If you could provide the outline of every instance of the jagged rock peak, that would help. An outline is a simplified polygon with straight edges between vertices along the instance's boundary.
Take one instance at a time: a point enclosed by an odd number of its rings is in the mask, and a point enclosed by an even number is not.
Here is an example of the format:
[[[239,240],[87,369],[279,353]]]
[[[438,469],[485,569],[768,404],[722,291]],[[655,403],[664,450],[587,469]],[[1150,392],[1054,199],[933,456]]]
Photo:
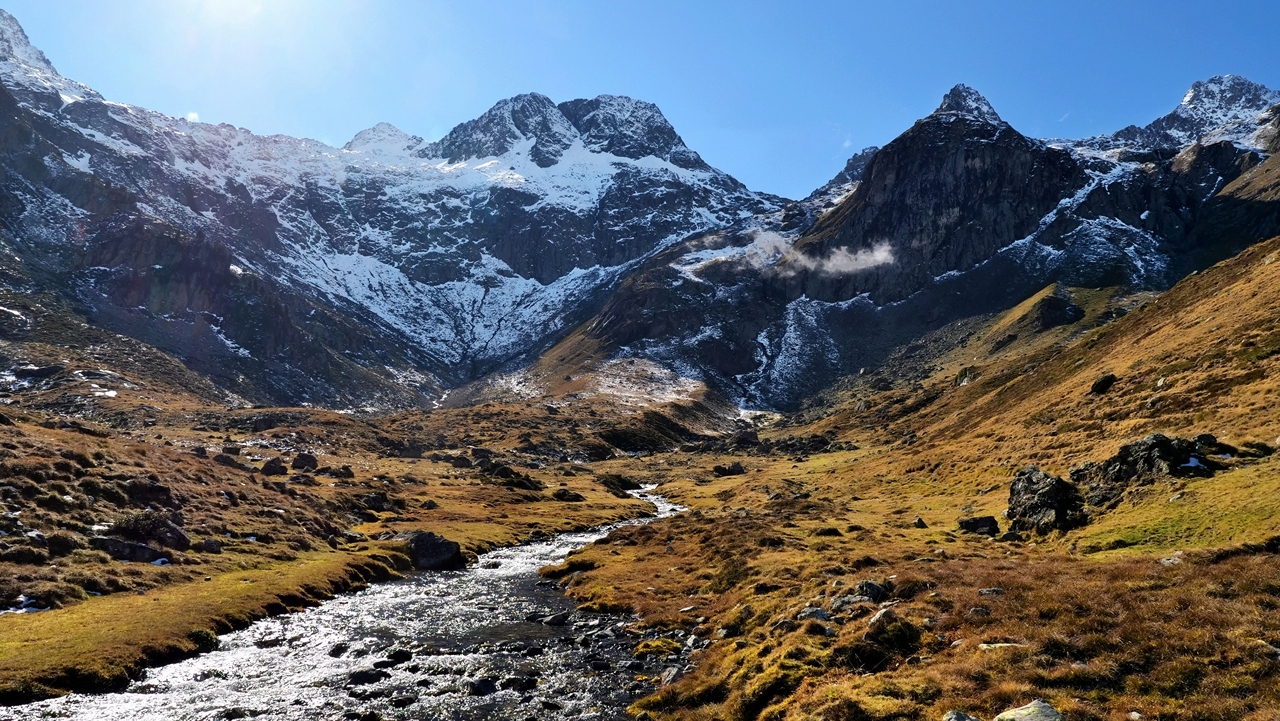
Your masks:
[[[529,93],[500,101],[478,118],[458,125],[439,141],[418,151],[418,155],[446,158],[452,161],[503,155],[523,143],[530,143],[529,156],[541,167],[553,166],[575,142],[581,141],[587,151],[634,159],[652,156],[689,169],[706,170],[710,169],[695,152],[688,148],[656,105],[623,96],[603,95],[590,99],[571,100],[557,105],[543,94]]]
[[[968,116],[994,124],[1002,124],[1003,121],[986,98],[977,91],[963,84],[956,84],[944,97],[942,102],[934,114],[944,114],[951,113]]]
[[[1199,119],[1216,126],[1232,121],[1254,116],[1276,103],[1280,102],[1280,91],[1276,91],[1237,75],[1218,75],[1204,81],[1196,81],[1187,92],[1175,112],[1188,117]]]
[[[660,158],[682,167],[705,168],[705,164],[695,152],[689,149],[656,105],[624,96],[601,95],[591,99],[578,99],[561,103],[558,107],[573,126],[578,130],[587,149],[634,159],[649,156]]]
[[[60,76],[42,51],[32,45],[17,19],[0,8],[0,62],[24,66],[34,73],[55,76]]]
[[[342,148],[346,150],[373,153],[398,154],[417,149],[423,145],[423,140],[420,136],[411,135],[386,122],[380,122],[374,126],[359,132]]]
[[[538,93],[529,93],[502,100],[478,118],[458,125],[424,153],[454,161],[503,155],[522,142],[533,141],[529,151],[532,159],[541,167],[553,166],[577,137],[577,131],[550,99]]]

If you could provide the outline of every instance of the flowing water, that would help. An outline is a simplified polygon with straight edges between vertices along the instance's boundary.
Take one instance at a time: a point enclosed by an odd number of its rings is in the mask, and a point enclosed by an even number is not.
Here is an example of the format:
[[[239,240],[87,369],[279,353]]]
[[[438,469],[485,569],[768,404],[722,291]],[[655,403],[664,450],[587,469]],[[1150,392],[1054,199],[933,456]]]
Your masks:
[[[489,719],[622,719],[625,706],[654,688],[636,677],[661,673],[663,665],[640,665],[628,653],[635,642],[620,630],[628,620],[615,616],[573,612],[565,626],[526,620],[573,610],[573,603],[535,572],[539,567],[560,562],[571,551],[602,537],[616,525],[483,554],[476,565],[463,571],[425,573],[344,596],[299,613],[263,620],[244,630],[222,636],[220,650],[152,670],[120,694],[74,695],[0,711],[0,720],[77,719],[88,721],[177,721],[251,718],[264,720]],[[654,504],[661,518],[682,510],[658,496],[640,490],[635,495]]]

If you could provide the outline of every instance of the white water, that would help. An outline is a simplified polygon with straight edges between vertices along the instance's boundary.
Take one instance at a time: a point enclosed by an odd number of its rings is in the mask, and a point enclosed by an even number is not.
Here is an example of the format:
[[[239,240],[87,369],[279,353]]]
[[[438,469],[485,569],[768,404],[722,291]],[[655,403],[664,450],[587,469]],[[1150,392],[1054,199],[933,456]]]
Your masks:
[[[299,613],[268,619],[222,637],[220,650],[153,670],[121,694],[75,695],[0,711],[2,720],[75,719],[86,721],[177,721],[246,718],[300,721],[339,719],[624,719],[622,709],[652,688],[635,680],[636,674],[656,675],[661,667],[624,670],[632,643],[619,629],[628,621],[615,616],[576,614],[567,628],[527,622],[525,616],[571,610],[574,605],[555,588],[537,579],[537,568],[563,560],[570,551],[597,540],[618,526],[649,522],[648,518],[577,533],[564,534],[547,541],[492,551],[464,571],[420,574],[401,581],[377,585]],[[347,686],[350,673],[384,658],[391,649],[413,650],[413,660],[388,670],[390,677],[372,684]],[[471,695],[470,683],[499,683],[511,678],[537,678],[534,688]],[[657,519],[684,510],[649,492],[632,494],[656,505]],[[349,644],[349,650],[336,657],[330,653],[339,642]],[[591,661],[608,662],[608,670],[592,670]]]

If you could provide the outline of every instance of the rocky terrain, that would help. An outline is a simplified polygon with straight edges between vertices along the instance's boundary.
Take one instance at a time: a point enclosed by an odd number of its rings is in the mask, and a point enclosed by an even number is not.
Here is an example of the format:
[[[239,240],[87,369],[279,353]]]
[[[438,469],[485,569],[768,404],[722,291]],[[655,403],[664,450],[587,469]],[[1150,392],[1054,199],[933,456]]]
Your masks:
[[[889,144],[857,153],[836,177],[800,201],[758,194],[702,161],[651,103],[615,96],[557,102],[535,93],[510,98],[432,142],[380,123],[341,147],[178,119],[108,100],[58,73],[10,15],[0,13],[0,566],[0,704],[0,718],[29,718],[37,699],[129,689],[167,719],[191,692],[217,717],[296,718],[312,701],[336,718],[406,718],[431,712],[601,718],[626,705],[632,718],[889,720],[894,719],[1270,719],[1280,712],[1280,594],[1271,572],[1280,549],[1278,373],[1280,354],[1280,93],[1232,75],[1197,82],[1171,113],[1144,126],[1081,140],[1027,138],[964,84]],[[259,706],[225,665],[270,660],[289,679],[293,638],[251,624],[344,597],[323,614],[357,606],[345,593],[411,574],[426,588],[465,586],[475,614],[490,610],[466,575],[487,551],[527,543],[519,552],[554,564],[502,588],[538,596],[546,613],[502,620],[497,634],[535,634],[546,659],[515,642],[475,646],[520,680],[507,687],[475,664],[399,628],[394,647],[359,639],[336,655],[308,646],[316,667],[338,669],[316,697],[275,684]],[[644,486],[685,510],[550,554],[558,535],[649,516],[660,508],[631,494]],[[195,676],[148,685],[146,668],[197,656]],[[388,617],[412,612],[422,593],[378,595]],[[559,708],[542,702],[572,685],[595,690]]]

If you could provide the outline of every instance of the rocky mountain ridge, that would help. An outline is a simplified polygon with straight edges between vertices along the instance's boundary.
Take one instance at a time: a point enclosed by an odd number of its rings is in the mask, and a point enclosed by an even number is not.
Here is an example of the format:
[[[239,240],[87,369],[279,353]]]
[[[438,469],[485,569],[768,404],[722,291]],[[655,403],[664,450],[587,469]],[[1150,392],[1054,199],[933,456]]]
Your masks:
[[[1051,282],[1157,290],[1250,241],[1252,231],[1205,236],[1197,224],[1202,208],[1229,205],[1218,196],[1261,166],[1276,141],[1276,92],[1230,75],[1195,84],[1175,111],[1144,128],[1080,141],[1038,140],[1019,133],[974,89],[958,84],[935,110],[886,146],[857,153],[834,179],[800,202],[757,193],[702,161],[652,103],[611,95],[557,103],[535,92],[506,99],[432,143],[384,123],[359,133],[343,147],[179,119],[111,101],[60,75],[8,14],[0,14],[0,230],[8,286],[57,290],[92,323],[169,351],[228,391],[233,401],[375,410],[436,404],[447,389],[524,365],[581,326],[614,358],[641,357],[711,386],[739,404],[784,408],[841,375],[875,364],[893,348],[956,318],[1008,308]],[[1272,205],[1254,199],[1243,213],[1271,213]]]
[[[536,93],[510,98],[432,144],[383,124],[359,134],[344,148],[178,119],[112,101],[58,74],[9,15],[0,17],[0,73],[7,94],[7,242],[22,262],[17,275],[37,275],[75,295],[95,322],[176,353],[242,397],[277,403],[383,407],[429,404],[442,390],[526,357],[590,314],[604,292],[636,261],[691,234],[776,209],[779,200],[750,191],[691,152],[654,105],[614,96],[556,104]]]

